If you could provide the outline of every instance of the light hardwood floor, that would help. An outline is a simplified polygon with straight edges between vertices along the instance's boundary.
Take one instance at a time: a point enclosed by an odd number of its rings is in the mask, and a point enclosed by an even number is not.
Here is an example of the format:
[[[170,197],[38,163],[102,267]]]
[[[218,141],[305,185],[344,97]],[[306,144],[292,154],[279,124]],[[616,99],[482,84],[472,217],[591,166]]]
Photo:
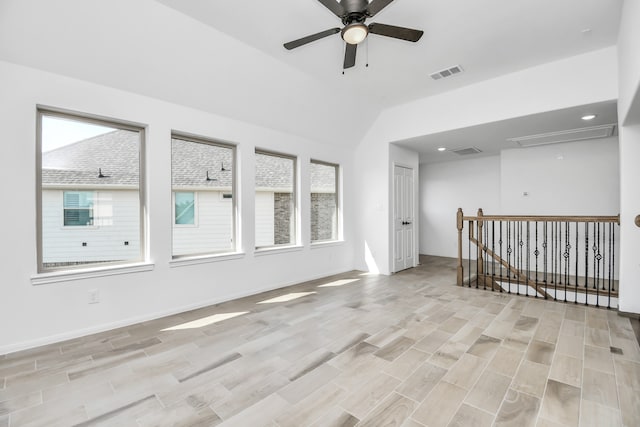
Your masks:
[[[455,287],[455,260],[426,256],[422,266],[388,277],[348,273],[124,328],[0,357],[0,427],[33,426],[270,426],[406,426],[640,426],[640,350],[629,320],[607,310]]]

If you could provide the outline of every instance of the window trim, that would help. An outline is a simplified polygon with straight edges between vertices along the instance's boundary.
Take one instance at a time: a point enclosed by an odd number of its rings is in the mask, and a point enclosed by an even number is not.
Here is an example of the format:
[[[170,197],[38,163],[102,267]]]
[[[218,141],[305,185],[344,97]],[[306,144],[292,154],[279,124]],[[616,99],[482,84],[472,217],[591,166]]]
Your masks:
[[[341,191],[340,192],[341,184],[340,178],[341,172],[341,168],[340,164],[323,161],[311,158],[309,163],[333,167],[335,168],[335,192],[336,214],[336,235],[335,239],[331,239],[313,240],[311,235],[310,238],[311,245],[316,245],[335,242],[343,242],[342,229],[342,214]],[[311,181],[310,179],[309,198],[311,198]],[[309,214],[311,217],[311,206]],[[308,226],[311,227],[311,220]]]
[[[292,216],[294,236],[289,243],[281,244],[276,244],[265,246],[256,246],[255,241],[256,236],[255,227],[256,220],[255,213],[255,204],[254,207],[254,252],[269,252],[270,249],[289,248],[295,248],[300,246],[299,211],[298,182],[298,156],[284,153],[281,152],[255,148],[254,160],[256,154],[266,155],[276,157],[292,160],[293,164],[292,193],[293,209]],[[254,163],[254,184],[255,184],[256,173],[255,160]],[[254,202],[256,191],[254,186]]]
[[[148,263],[147,227],[146,214],[147,210],[146,201],[146,140],[147,126],[143,124],[86,113],[37,104],[36,111],[36,188],[35,196],[36,200],[36,236],[37,240],[36,271],[38,276],[52,275],[63,278],[67,275],[75,275],[79,270],[91,274],[92,270],[100,273],[111,269],[117,270],[132,266]],[[53,267],[45,268],[43,262],[43,212],[42,193],[43,189],[42,180],[42,125],[44,117],[49,117],[72,120],[95,125],[136,132],[139,134],[139,161],[138,184],[139,206],[139,234],[140,250],[137,258],[124,261],[119,261],[85,264],[74,266]],[[63,227],[67,230],[71,227]]]
[[[239,210],[237,192],[238,185],[237,183],[239,175],[237,165],[238,144],[222,141],[185,132],[172,130],[170,137],[171,142],[175,139],[187,142],[204,144],[222,148],[231,149],[232,154],[231,171],[232,175],[231,194],[234,195],[231,199],[232,221],[232,245],[227,249],[219,251],[212,251],[200,253],[179,255],[174,255],[173,250],[173,227],[195,227],[199,223],[198,213],[196,208],[196,225],[179,225],[175,224],[175,204],[173,184],[173,150],[171,150],[171,179],[170,189],[172,196],[172,214],[171,229],[172,233],[170,251],[171,261],[172,265],[191,264],[190,259],[197,263],[202,259],[221,258],[227,255],[232,256],[236,254],[242,253],[239,243],[239,237],[238,222]],[[196,207],[198,203],[197,199],[198,195],[196,190],[176,190],[177,192],[186,191],[193,191]],[[221,200],[224,192],[221,192]]]

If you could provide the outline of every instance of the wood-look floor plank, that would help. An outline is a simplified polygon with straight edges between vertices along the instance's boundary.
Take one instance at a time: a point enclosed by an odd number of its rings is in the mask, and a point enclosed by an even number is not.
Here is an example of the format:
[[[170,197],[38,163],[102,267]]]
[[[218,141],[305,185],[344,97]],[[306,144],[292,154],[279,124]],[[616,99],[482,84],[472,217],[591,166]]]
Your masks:
[[[614,312],[455,286],[455,260],[427,256],[421,266],[390,276],[364,276],[350,272],[175,315],[0,357],[0,427],[92,425],[176,425],[278,427],[380,425],[396,425],[405,427],[493,425],[551,427],[574,425],[640,425],[640,351],[631,323]],[[221,313],[245,313],[218,323],[187,329],[169,329]],[[280,295],[297,292],[315,292],[292,302],[268,304],[256,304]]]

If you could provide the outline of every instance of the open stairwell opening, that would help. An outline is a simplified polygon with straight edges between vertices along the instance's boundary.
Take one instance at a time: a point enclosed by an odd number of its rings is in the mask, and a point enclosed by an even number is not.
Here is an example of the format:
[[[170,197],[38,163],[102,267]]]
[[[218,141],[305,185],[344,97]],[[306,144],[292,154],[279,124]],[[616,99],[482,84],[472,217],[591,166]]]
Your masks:
[[[499,292],[607,308],[618,308],[618,272],[616,261],[618,246],[616,239],[619,229],[619,216],[533,216],[511,215],[485,215],[480,208],[476,216],[465,216],[462,209],[458,209],[456,220],[458,233],[457,285]]]

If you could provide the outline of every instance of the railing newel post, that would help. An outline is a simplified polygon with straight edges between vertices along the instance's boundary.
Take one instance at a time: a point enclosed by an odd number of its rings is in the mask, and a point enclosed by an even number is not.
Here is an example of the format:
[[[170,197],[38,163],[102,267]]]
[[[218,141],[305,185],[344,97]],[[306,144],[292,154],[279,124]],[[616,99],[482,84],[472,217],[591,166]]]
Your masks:
[[[457,277],[457,285],[462,287],[463,283],[463,277],[464,271],[463,267],[462,250],[462,235],[464,223],[463,216],[463,212],[461,208],[458,208],[456,217],[456,221],[458,233],[458,254]]]

